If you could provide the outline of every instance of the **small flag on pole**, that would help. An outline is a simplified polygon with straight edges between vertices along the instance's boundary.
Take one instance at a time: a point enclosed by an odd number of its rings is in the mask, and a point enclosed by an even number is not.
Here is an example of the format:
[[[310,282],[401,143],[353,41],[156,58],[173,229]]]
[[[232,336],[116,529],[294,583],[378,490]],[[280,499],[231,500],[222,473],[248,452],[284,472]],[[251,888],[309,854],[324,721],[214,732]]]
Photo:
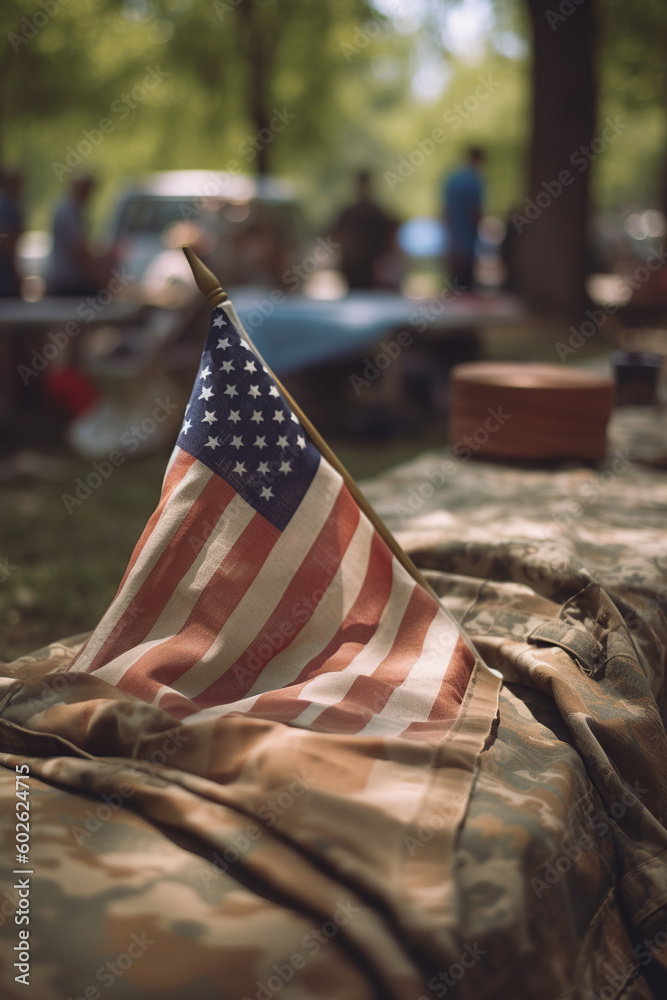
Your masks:
[[[498,683],[331,453],[253,348],[231,304],[217,288],[210,330],[182,427],[165,476],[160,502],[137,544],[115,598],[70,670],[94,672],[123,690],[183,720],[205,711],[216,716],[235,713],[325,732],[394,736],[437,743],[450,729],[476,686],[488,727],[495,714]]]

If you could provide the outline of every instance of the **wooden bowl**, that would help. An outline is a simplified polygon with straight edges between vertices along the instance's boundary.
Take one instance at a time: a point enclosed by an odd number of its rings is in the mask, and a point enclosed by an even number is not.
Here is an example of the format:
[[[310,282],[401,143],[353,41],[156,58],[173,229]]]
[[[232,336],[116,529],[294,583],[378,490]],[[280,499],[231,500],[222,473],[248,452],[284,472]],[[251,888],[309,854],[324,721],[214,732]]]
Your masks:
[[[580,458],[597,461],[606,454],[606,427],[614,402],[615,389],[613,380],[584,371],[556,365],[532,363],[474,362],[455,366],[451,372],[449,438],[458,457],[540,460]]]

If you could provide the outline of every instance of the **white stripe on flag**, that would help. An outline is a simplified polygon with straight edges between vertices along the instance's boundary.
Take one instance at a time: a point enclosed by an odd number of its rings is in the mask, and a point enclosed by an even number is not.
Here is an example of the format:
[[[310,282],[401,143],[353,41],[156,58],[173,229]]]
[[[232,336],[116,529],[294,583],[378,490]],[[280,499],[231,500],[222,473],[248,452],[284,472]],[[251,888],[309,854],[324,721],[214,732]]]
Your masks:
[[[292,724],[298,726],[309,726],[328,707],[342,702],[358,676],[370,676],[391,651],[404,614],[416,584],[407,575],[395,558],[392,558],[392,584],[389,598],[382,613],[378,627],[372,638],[347,666],[343,671],[323,674],[315,678],[302,689],[301,699],[313,702],[294,719]]]
[[[326,461],[322,460],[314,478],[294,516],[278,539],[248,590],[205,655],[173,683],[173,688],[193,699],[214,683],[231,667],[236,663],[269,619],[329,516],[342,487],[342,478]]]
[[[256,512],[237,494],[222,514],[216,526],[204,543],[195,561],[183,578],[176,584],[171,598],[147,637],[131,649],[115,658],[102,667],[96,669],[95,673],[110,683],[118,684],[125,673],[148,651],[169,641],[175,637],[186,622],[198,598],[221,563]],[[168,659],[168,649],[164,656]]]
[[[363,585],[368,567],[371,543],[375,530],[363,513],[341,563],[327,590],[308,621],[304,624],[296,638],[284,649],[277,653],[265,667],[248,693],[252,695],[286,686],[294,682],[305,665],[319,655],[335,636],[353,605]]]
[[[381,712],[375,714],[358,735],[378,735],[386,731],[385,724],[391,720],[401,720],[403,730],[413,721],[424,721],[428,719],[434,703],[438,695],[451,658],[459,638],[458,631],[442,610],[438,611],[427,632],[421,656],[414,664],[402,685],[394,690]]]
[[[70,669],[74,671],[86,671],[125,612],[130,606],[139,589],[151,572],[164,550],[164,538],[171,538],[189,512],[213,473],[198,462],[194,462],[173,491],[148,539],[127,578],[120,593],[116,596],[95,630],[82,654]]]

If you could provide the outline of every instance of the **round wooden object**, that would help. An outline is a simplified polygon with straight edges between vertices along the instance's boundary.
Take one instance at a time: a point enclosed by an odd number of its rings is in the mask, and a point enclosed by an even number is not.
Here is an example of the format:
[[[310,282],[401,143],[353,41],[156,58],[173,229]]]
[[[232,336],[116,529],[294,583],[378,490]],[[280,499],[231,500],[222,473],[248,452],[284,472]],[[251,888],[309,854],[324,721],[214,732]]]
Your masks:
[[[531,363],[474,362],[455,366],[451,372],[449,438],[457,455],[468,456],[533,460],[579,458],[599,461],[606,454],[606,426],[613,406],[615,390],[613,380],[583,371],[554,365]]]

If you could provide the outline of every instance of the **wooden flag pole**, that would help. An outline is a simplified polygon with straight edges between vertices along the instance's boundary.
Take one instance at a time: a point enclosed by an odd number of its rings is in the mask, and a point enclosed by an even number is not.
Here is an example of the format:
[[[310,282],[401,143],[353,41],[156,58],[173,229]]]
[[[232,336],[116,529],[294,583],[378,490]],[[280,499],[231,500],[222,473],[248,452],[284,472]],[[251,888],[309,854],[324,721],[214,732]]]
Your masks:
[[[268,367],[247,334],[234,310],[234,314],[242,333],[248,341],[261,362],[268,370],[293,411],[297,416],[310,438],[330,464],[342,477],[350,493],[393,553],[413,579],[439,602],[439,598],[414,564],[376,513],[353,479],[299,406],[275,375]],[[230,300],[217,279],[207,266],[202,263],[190,246],[183,246],[183,250],[192,270],[198,288],[209,300],[213,308]]]

